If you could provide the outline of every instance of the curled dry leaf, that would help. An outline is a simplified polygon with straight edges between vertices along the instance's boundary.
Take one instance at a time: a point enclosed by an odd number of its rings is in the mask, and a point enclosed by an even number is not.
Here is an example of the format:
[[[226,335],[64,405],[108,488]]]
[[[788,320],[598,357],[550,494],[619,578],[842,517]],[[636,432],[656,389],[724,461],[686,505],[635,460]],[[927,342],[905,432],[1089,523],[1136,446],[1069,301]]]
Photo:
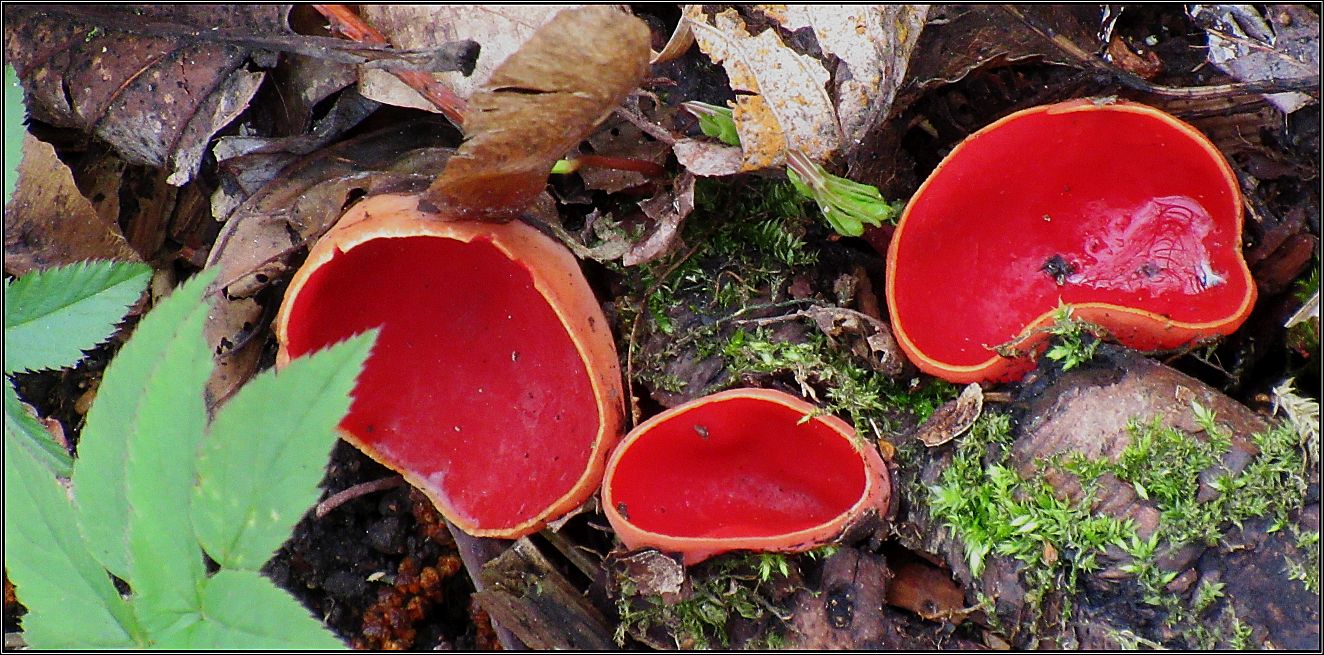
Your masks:
[[[766,30],[752,37],[744,21],[733,8],[712,16],[712,24],[701,18],[685,17],[701,50],[724,67],[737,96],[733,117],[741,138],[742,158],[740,172],[770,168],[784,164],[788,145],[805,152],[814,160],[822,161],[834,153],[843,142],[842,131],[826,89],[830,75],[821,62],[810,56],[801,54],[786,46],[774,30]]]
[[[935,447],[949,442],[969,430],[982,412],[983,400],[983,393],[979,383],[969,383],[957,398],[942,405],[922,424],[916,429],[915,437],[929,447]]]
[[[25,133],[22,162],[19,166],[18,181],[14,194],[4,212],[4,266],[7,273],[20,276],[35,269],[43,269],[89,259],[111,259],[125,261],[142,261],[137,253],[130,247],[113,218],[103,217],[76,187],[69,168],[58,159],[52,146]]]
[[[577,5],[384,5],[369,4],[359,7],[363,19],[383,33],[396,48],[414,49],[435,47],[461,39],[473,40],[481,47],[471,75],[465,76],[458,72],[434,73],[435,77],[462,98],[469,98],[489,79],[494,70],[531,38],[536,31],[559,13]],[[434,105],[385,70],[364,69],[360,77],[360,92],[366,97],[386,104],[438,111]],[[574,51],[562,53],[568,57]]]
[[[681,7],[682,17],[661,51],[652,53],[650,64],[664,63],[677,59],[687,51],[694,43],[694,37],[686,18],[693,18],[698,19],[702,17],[702,5],[694,4],[688,4]]]
[[[39,120],[92,133],[109,143],[130,163],[170,168],[169,184],[183,185],[196,173],[210,137],[243,112],[262,80],[264,74],[243,69],[251,51],[241,47],[180,37],[133,34],[57,13],[48,6],[6,7],[6,54],[24,83],[32,113]],[[272,5],[243,5],[242,10],[215,12],[229,21],[227,27],[248,27],[257,31],[276,31],[283,22],[287,9]],[[198,24],[216,24],[205,20]]]
[[[275,309],[275,301],[261,293],[289,273],[295,255],[327,229],[356,198],[377,193],[420,190],[440,171],[451,151],[443,146],[447,129],[440,118],[414,121],[370,133],[318,151],[286,167],[272,181],[256,191],[234,211],[218,237],[206,265],[220,269],[215,284],[221,291],[205,326],[205,335],[217,356],[217,365],[207,387],[209,406],[214,406],[243,384],[254,373],[264,344],[256,338]],[[230,163],[237,167],[265,161],[266,155],[256,154],[234,158]]]
[[[509,216],[524,209],[543,189],[552,164],[577,144],[639,84],[646,71],[649,54],[649,31],[642,21],[604,4],[562,11],[533,35],[525,45],[497,68],[482,89],[470,98],[470,110],[465,122],[466,140],[426,195],[432,203],[473,215]]]

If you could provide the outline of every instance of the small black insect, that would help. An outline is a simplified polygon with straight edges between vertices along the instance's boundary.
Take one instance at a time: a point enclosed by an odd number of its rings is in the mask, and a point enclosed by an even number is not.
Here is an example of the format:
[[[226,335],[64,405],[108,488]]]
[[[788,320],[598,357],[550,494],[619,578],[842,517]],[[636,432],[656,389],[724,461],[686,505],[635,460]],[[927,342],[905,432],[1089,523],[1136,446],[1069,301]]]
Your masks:
[[[1055,280],[1056,284],[1060,286],[1064,284],[1067,278],[1076,272],[1074,266],[1069,262],[1060,254],[1056,254],[1045,261],[1040,270],[1046,273]]]

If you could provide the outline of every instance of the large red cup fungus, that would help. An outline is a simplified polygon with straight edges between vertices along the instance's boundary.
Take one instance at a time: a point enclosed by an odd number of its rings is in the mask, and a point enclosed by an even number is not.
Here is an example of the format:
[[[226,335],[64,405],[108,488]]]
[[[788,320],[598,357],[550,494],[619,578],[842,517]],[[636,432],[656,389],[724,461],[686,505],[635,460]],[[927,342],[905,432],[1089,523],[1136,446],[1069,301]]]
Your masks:
[[[636,427],[619,445],[608,462],[602,493],[607,518],[626,548],[650,547],[683,554],[688,565],[725,551],[742,550],[798,552],[831,541],[872,510],[885,515],[891,496],[890,474],[875,448],[858,440],[851,425],[834,416],[817,414],[814,405],[779,391],[759,389],[735,389],[706,396],[665,411]]]
[[[897,340],[914,363],[923,371],[954,382],[1004,381],[1018,378],[1033,366],[1030,359],[1001,357],[994,349],[1010,343],[1026,354],[1044,341],[1043,329],[1061,302],[1074,308],[1075,317],[1100,325],[1122,344],[1142,350],[1175,348],[1204,337],[1230,334],[1245,320],[1257,294],[1241,252],[1242,199],[1234,172],[1215,147],[1194,128],[1159,110],[1134,103],[1085,99],[1032,108],[1012,114],[969,136],[942,161],[909,202],[888,249],[886,296]]]
[[[619,371],[612,335],[575,258],[555,241],[519,221],[501,224],[451,219],[421,211],[417,196],[380,195],[356,204],[311,250],[306,262],[293,278],[277,319],[278,364],[380,325],[381,333],[357,383],[351,410],[340,426],[343,437],[423,490],[449,520],[471,535],[510,538],[528,534],[582,503],[599,485],[606,455],[618,439],[624,412]]]

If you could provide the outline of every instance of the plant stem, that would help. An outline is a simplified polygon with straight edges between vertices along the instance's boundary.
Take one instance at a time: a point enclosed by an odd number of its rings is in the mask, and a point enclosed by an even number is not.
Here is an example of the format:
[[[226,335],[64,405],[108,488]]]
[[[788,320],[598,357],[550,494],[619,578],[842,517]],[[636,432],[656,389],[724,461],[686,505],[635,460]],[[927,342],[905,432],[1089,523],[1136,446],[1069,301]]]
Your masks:
[[[462,126],[464,114],[467,110],[467,102],[448,87],[435,79],[432,74],[422,71],[390,70],[391,73],[434,105],[457,127]],[[388,39],[379,31],[367,23],[354,11],[342,4],[313,4],[313,8],[330,21],[334,30],[350,40],[379,45],[391,45]]]

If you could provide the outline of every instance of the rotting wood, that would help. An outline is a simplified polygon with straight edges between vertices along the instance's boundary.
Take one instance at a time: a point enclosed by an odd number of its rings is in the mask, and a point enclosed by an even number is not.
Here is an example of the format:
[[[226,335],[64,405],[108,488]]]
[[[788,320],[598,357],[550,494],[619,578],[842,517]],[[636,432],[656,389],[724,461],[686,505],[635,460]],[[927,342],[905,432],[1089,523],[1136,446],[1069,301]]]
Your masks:
[[[518,540],[505,552],[484,566],[479,576],[485,588],[475,595],[494,621],[510,629],[529,649],[605,650],[614,648],[610,630],[605,619],[530,541],[527,537]]]

